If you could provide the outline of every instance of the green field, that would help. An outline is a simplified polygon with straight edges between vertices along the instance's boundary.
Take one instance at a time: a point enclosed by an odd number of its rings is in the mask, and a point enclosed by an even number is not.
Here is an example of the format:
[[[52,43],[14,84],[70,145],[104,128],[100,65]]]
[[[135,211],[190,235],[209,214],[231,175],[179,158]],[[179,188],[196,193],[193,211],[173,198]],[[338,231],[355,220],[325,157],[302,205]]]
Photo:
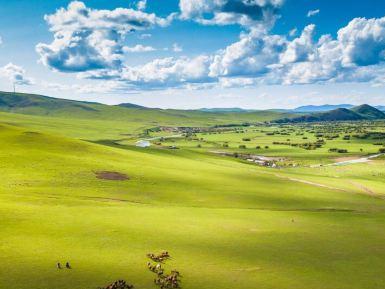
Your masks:
[[[168,250],[172,257],[165,265],[167,269],[176,269],[182,273],[182,288],[191,289],[346,289],[383,289],[385,284],[385,158],[380,156],[367,162],[336,166],[335,162],[360,158],[378,153],[385,143],[385,122],[368,122],[280,125],[262,123],[276,118],[279,113],[265,112],[241,113],[210,113],[109,107],[96,104],[87,104],[99,110],[80,113],[71,106],[54,110],[40,106],[17,109],[4,109],[0,116],[0,288],[25,289],[95,289],[119,279],[125,279],[139,289],[157,288],[147,267],[146,253]],[[162,126],[180,126],[201,127],[201,132],[181,133],[181,137],[161,138],[175,133],[153,129]],[[260,166],[245,159],[243,155],[256,155],[281,158],[277,167]],[[110,180],[97,178],[97,173],[103,171],[125,174],[128,180]],[[155,138],[150,148],[139,148],[134,145],[137,140]],[[58,270],[55,263],[70,261],[73,268]],[[307,149],[302,145],[323,140],[321,147]],[[232,127],[212,127],[225,124],[240,124]],[[334,148],[348,150],[337,153]]]

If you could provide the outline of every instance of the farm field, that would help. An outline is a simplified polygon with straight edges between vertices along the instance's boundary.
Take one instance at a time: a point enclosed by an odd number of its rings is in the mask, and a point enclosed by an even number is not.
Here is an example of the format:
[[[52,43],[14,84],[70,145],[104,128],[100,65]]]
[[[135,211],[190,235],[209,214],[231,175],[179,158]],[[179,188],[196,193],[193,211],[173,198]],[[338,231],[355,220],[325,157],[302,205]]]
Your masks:
[[[182,272],[182,288],[382,288],[385,281],[383,274],[385,253],[385,158],[381,155],[366,162],[338,166],[333,163],[377,154],[383,146],[385,127],[384,122],[361,122],[284,125],[259,123],[249,126],[222,127],[202,126],[199,132],[154,129],[154,125],[144,124],[140,128],[128,122],[126,126],[109,130],[110,123],[100,126],[101,122],[78,119],[2,113],[0,119],[0,166],[2,174],[0,185],[1,244],[0,249],[0,287],[49,289],[54,288],[73,289],[98,288],[119,279],[127,280],[137,288],[156,288],[153,275],[147,268],[147,253],[168,250],[172,258],[163,266]],[[136,147],[135,142],[142,139],[153,139],[149,148]],[[71,262],[72,270],[57,270],[56,263]],[[249,160],[255,156],[265,156],[269,161],[262,165]],[[129,138],[116,138],[123,133],[131,134]],[[334,148],[348,150],[339,153]],[[175,135],[179,137],[161,138]]]

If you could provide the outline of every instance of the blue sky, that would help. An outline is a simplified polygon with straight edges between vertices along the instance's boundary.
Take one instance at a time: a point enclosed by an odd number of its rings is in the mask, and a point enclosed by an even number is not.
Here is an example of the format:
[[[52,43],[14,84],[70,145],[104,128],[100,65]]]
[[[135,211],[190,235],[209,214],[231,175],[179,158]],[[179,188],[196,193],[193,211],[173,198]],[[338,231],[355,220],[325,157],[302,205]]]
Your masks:
[[[174,108],[225,107],[266,108],[288,108],[306,104],[351,103],[385,104],[385,1],[377,0],[356,1],[336,0],[163,0],[132,1],[126,0],[54,1],[34,0],[1,0],[0,17],[0,90],[11,90],[14,82],[18,91],[37,93],[64,98],[97,101],[110,104],[131,102],[153,107]]]

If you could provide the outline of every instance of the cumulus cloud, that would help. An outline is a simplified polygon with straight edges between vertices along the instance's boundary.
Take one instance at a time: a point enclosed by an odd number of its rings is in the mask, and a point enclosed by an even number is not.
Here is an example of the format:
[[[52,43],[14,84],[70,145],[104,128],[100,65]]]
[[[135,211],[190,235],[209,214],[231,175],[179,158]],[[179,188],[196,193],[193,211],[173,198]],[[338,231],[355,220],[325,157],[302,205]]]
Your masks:
[[[12,63],[8,63],[8,64],[0,68],[0,75],[9,79],[13,84],[22,85],[31,85],[34,83],[33,79],[29,78],[26,76],[26,72],[23,68]]]
[[[305,84],[327,82],[374,82],[378,85],[385,80],[379,77],[380,72],[385,70],[385,40],[384,18],[368,19],[361,18],[353,19],[349,24],[338,31],[337,38],[327,35],[323,35],[317,40],[314,33],[316,28],[313,24],[306,26],[298,37],[290,40],[285,35],[273,35],[264,30],[252,29],[248,32],[241,35],[238,41],[210,56],[171,58],[156,59],[144,65],[132,67],[125,66],[120,70],[104,70],[83,74],[84,78],[107,79],[113,79],[146,89],[183,86],[192,84],[216,83],[223,87],[246,86],[261,84]]]
[[[157,17],[155,14],[149,14],[138,10],[118,8],[113,10],[97,10],[89,8],[82,2],[74,1],[69,4],[67,8],[61,8],[51,15],[46,15],[45,19],[50,28],[50,31],[54,33],[54,40],[51,44],[40,43],[36,46],[36,50],[40,56],[40,59],[43,64],[55,70],[63,72],[81,72],[90,70],[112,68],[117,68],[122,65],[123,57],[123,41],[125,36],[129,33],[134,31],[147,29],[157,25],[162,26],[168,25],[172,18],[165,19]]]
[[[210,66],[210,75],[217,77],[237,78],[241,76],[248,79],[246,83],[250,83],[250,78],[256,78],[255,83],[289,84],[304,84],[324,82],[352,82],[373,81],[377,83],[381,82],[379,75],[385,66],[385,17],[376,19],[355,18],[349,24],[338,31],[336,40],[329,35],[324,35],[316,42],[314,32],[316,27],[312,24],[305,27],[300,36],[290,41],[284,36],[266,34],[263,30],[259,34],[254,31],[242,36],[238,42],[232,44],[214,56],[214,60]]]
[[[126,47],[128,46],[123,47],[123,51],[126,52],[130,53],[141,52],[149,52],[156,51],[156,49],[154,47],[150,46],[146,46],[139,44],[132,47]]]
[[[157,59],[142,66],[132,67],[126,67],[122,72],[119,79],[135,85],[143,86],[147,88],[166,87],[174,87],[191,83],[205,83],[213,81],[208,75],[209,73],[208,69],[210,61],[210,57],[201,55],[195,58],[188,58],[184,57],[176,59],[177,58],[169,58]]]
[[[311,17],[316,15],[320,13],[320,10],[318,9],[314,9],[316,10],[312,10],[308,11],[307,16],[307,17]]]
[[[76,72],[80,78],[105,80],[114,83],[120,83],[125,87],[144,89],[162,89],[172,87],[209,87],[215,84],[223,87],[248,86],[262,84],[302,84],[326,82],[374,82],[379,86],[385,80],[378,75],[385,70],[385,17],[372,19],[356,18],[337,32],[337,36],[326,35],[316,38],[314,24],[308,25],[300,32],[293,30],[287,35],[275,35],[270,33],[269,25],[275,18],[284,0],[180,0],[181,19],[191,19],[204,24],[240,24],[247,28],[240,36],[239,40],[212,54],[193,57],[174,57],[155,59],[145,64],[133,66],[124,61],[124,53],[145,52],[156,50],[151,46],[137,45],[130,47],[123,45],[124,38],[130,31],[147,29],[158,25],[163,26],[168,24],[175,15],[165,19],[137,10],[118,8],[114,10],[96,10],[88,8],[81,2],[72,2],[66,9],[62,8],[45,18],[54,34],[54,41],[50,44],[38,44],[37,49],[43,63],[53,69],[66,72]],[[170,51],[179,52],[184,50],[175,42]],[[140,38],[147,38],[150,34],[141,34]]]
[[[297,83],[310,83],[324,81],[341,81],[348,82],[379,81],[379,76],[385,64],[385,17],[374,19],[357,18],[352,20],[349,24],[338,31],[336,40],[329,35],[323,35],[308,53],[308,60],[295,63],[286,67],[286,74],[283,79],[283,82],[288,84]],[[309,47],[313,46],[309,43]]]
[[[201,24],[210,25],[218,25],[239,24],[245,26],[252,26],[259,22],[270,22],[274,20],[278,11],[278,10],[285,0],[180,0],[179,5],[181,12],[181,19],[193,19]]]
[[[385,17],[377,19],[355,18],[345,27],[339,30],[337,38],[343,54],[343,62],[345,66],[354,65],[363,66],[376,64],[385,60]]]
[[[148,89],[174,87],[191,84],[206,83],[214,81],[209,75],[209,66],[211,59],[209,56],[202,55],[194,58],[183,57],[179,58],[167,57],[169,58],[156,59],[144,65],[129,67],[128,66],[119,71],[103,70],[105,71],[94,71],[82,74],[80,77],[90,79],[107,79],[121,81],[143,89]]]
[[[304,29],[301,36],[288,43],[284,52],[280,56],[280,63],[284,64],[297,62],[309,60],[314,50],[313,38],[315,27],[315,25],[307,25]]]
[[[232,44],[222,51],[215,55],[214,60],[210,66],[210,76],[225,76],[229,77],[250,76],[261,76],[269,71],[269,66],[278,62],[280,54],[286,48],[286,42],[283,37],[276,35],[270,35],[257,31],[253,31],[248,34],[242,36],[238,42]]]

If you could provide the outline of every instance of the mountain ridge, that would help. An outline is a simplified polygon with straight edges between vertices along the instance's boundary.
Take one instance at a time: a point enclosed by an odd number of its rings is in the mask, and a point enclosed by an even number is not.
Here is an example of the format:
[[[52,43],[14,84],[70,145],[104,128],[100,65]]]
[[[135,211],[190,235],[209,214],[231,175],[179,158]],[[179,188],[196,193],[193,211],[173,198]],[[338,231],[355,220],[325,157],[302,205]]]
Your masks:
[[[288,122],[288,123],[311,122],[341,121],[346,121],[369,120],[376,120],[385,119],[385,113],[381,111],[374,107],[367,104],[356,106],[350,109],[344,108],[339,108],[325,112],[320,112],[303,115],[298,117],[281,119],[280,119],[275,122],[281,123]]]

